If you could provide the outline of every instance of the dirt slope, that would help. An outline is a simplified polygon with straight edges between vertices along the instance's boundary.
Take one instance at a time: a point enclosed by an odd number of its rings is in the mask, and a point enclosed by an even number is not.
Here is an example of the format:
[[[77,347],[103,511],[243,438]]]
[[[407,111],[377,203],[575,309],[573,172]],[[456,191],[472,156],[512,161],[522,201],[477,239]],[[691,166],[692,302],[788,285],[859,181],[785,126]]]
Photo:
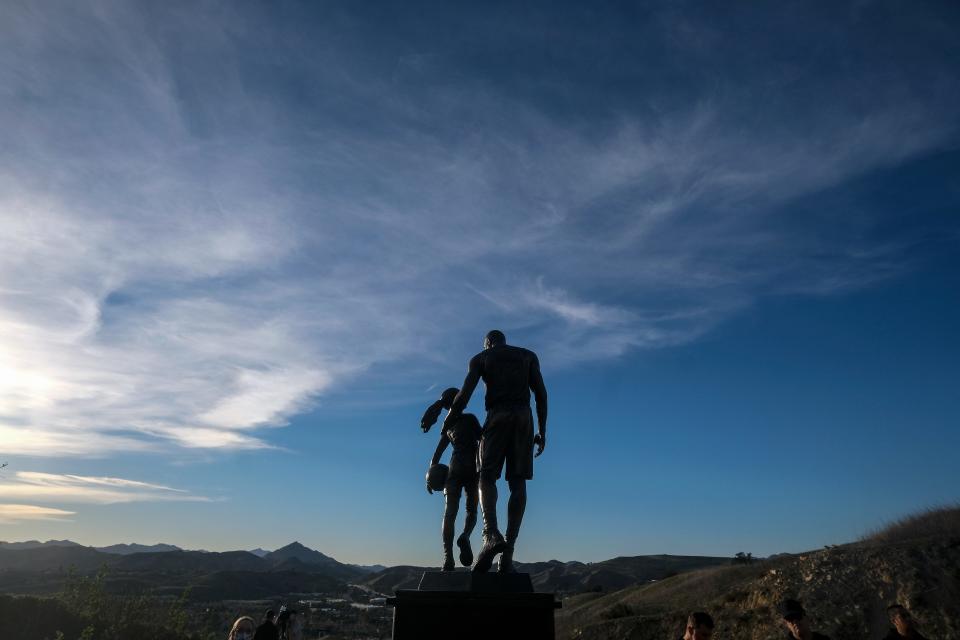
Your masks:
[[[709,611],[717,621],[717,637],[755,640],[784,637],[774,607],[785,596],[802,599],[817,629],[837,640],[881,638],[888,628],[885,610],[890,603],[901,602],[910,608],[927,638],[960,638],[960,535],[952,533],[883,543],[871,541],[856,543],[744,566],[732,566],[685,573],[653,584],[633,586],[607,595],[588,594],[567,599],[558,617],[558,638],[576,638],[581,640],[622,639],[640,640],[679,637],[686,614],[695,608]]]

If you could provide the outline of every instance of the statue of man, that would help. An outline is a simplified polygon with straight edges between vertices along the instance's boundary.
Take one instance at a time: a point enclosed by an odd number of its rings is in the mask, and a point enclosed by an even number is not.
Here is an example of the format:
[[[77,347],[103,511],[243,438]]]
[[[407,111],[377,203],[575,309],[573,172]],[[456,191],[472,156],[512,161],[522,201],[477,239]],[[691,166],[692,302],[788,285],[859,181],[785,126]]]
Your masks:
[[[543,453],[546,443],[547,396],[537,356],[532,351],[506,344],[506,339],[502,331],[494,330],[485,335],[484,350],[470,360],[467,376],[444,421],[444,430],[455,424],[467,404],[480,379],[484,381],[486,388],[485,406],[487,413],[480,445],[479,476],[480,498],[484,527],[484,543],[473,569],[476,573],[489,571],[495,556],[501,554],[498,571],[504,573],[513,571],[512,558],[526,504],[526,481],[533,478],[534,444],[537,448],[536,457]],[[510,494],[506,538],[499,531],[497,521],[497,491],[496,484],[505,465]],[[530,398],[531,389],[535,397],[539,432],[534,437]]]

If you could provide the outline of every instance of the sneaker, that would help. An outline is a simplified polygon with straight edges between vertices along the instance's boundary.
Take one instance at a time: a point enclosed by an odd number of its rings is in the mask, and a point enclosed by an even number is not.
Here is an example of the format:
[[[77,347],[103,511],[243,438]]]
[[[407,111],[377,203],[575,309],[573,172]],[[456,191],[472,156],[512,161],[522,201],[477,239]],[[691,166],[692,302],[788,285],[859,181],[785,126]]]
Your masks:
[[[508,546],[501,554],[498,563],[497,573],[502,574],[513,573],[517,572],[513,565],[513,546]]]
[[[476,560],[476,563],[473,568],[473,572],[484,573],[490,570],[495,556],[501,553],[507,548],[507,544],[500,532],[495,532],[488,537],[486,535],[484,539],[484,544]]]
[[[473,553],[470,542],[469,536],[466,534],[461,534],[456,541],[460,551],[459,555],[459,559],[462,566],[468,567],[473,564]]]

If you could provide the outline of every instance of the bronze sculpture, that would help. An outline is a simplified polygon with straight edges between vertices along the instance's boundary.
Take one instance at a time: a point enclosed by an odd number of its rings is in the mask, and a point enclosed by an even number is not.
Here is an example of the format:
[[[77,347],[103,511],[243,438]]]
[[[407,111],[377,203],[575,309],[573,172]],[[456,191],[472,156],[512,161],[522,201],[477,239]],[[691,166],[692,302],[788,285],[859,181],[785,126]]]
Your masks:
[[[444,422],[444,431],[457,424],[479,381],[483,379],[486,387],[485,404],[487,415],[481,435],[479,466],[479,487],[484,525],[483,534],[484,542],[473,572],[489,572],[494,556],[501,555],[497,571],[504,573],[513,572],[512,559],[526,504],[526,481],[533,478],[533,458],[543,453],[546,443],[547,395],[536,354],[526,349],[508,345],[502,332],[493,329],[484,338],[484,349],[470,360],[468,372],[461,389],[456,395]],[[505,466],[510,493],[506,537],[499,531],[496,512],[497,498],[496,482]],[[538,432],[534,437],[530,398],[531,390],[536,402]]]
[[[446,419],[427,475],[427,491],[431,493],[440,486],[432,483],[440,468],[440,459],[449,444],[454,446],[445,479],[442,483],[445,499],[445,507],[441,530],[444,560],[442,571],[453,571],[455,567],[452,549],[455,523],[459,507],[461,492],[465,494],[465,504],[466,514],[463,531],[457,539],[460,563],[464,566],[470,566],[473,562],[473,554],[469,539],[477,520],[478,485],[477,457],[481,426],[475,415],[467,413],[461,415],[455,420]],[[425,434],[436,421],[442,409],[450,409],[458,392],[457,388],[448,388],[442,394],[439,400],[428,407],[421,421],[421,428]]]

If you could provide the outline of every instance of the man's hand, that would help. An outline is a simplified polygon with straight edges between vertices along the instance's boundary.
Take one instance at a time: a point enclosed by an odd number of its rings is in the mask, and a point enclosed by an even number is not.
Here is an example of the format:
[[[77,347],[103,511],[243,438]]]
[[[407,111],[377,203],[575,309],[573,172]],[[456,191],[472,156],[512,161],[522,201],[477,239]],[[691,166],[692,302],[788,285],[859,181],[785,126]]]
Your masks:
[[[430,488],[429,480],[427,480],[426,483],[426,489],[428,493],[432,495],[433,491],[431,487]]]
[[[544,433],[539,433],[535,435],[534,442],[537,448],[535,455],[535,457],[540,456],[543,452],[545,448],[546,444],[546,437]]]

